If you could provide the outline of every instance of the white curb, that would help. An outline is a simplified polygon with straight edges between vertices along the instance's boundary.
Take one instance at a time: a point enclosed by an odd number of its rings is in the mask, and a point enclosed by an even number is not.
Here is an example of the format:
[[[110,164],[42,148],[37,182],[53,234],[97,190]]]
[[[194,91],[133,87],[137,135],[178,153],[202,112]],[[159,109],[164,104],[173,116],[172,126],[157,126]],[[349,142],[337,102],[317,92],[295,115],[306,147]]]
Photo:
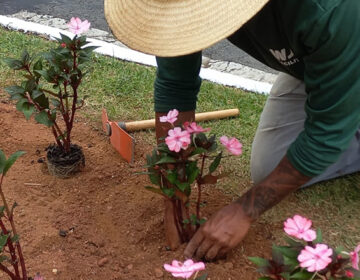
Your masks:
[[[258,93],[269,94],[272,84],[253,80],[235,75],[206,68],[202,68],[200,74],[200,78],[216,83]],[[92,45],[100,47],[94,51],[95,52],[120,59],[145,65],[154,66],[156,67],[156,61],[154,56],[146,54],[99,40],[88,38],[88,40]],[[73,33],[56,28],[15,18],[0,15],[0,25],[13,30],[20,30],[24,32],[31,32],[36,34],[47,35],[52,40],[60,37],[60,32],[72,38]]]

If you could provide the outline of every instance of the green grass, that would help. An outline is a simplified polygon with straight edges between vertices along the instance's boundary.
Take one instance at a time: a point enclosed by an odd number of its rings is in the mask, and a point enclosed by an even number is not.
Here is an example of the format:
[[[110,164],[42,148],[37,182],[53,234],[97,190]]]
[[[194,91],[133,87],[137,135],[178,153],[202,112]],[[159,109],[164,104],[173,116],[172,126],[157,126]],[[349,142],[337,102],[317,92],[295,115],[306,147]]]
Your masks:
[[[265,221],[279,225],[279,229],[273,232],[276,240],[280,240],[282,235],[281,224],[284,219],[297,213],[301,214],[313,219],[315,226],[322,228],[324,240],[333,245],[343,245],[350,249],[360,241],[359,233],[360,225],[358,212],[360,200],[359,175],[354,175],[319,184],[315,186],[300,190],[266,213],[261,219]],[[155,76],[155,69],[98,55],[94,55],[92,64],[93,70],[81,86],[81,94],[89,96],[87,100],[86,107],[80,114],[89,118],[99,125],[101,109],[106,108],[112,120],[137,120],[153,118],[153,83]],[[249,164],[252,141],[263,106],[266,100],[266,96],[260,95],[218,85],[204,81],[200,92],[198,104],[198,112],[232,108],[239,108],[241,117],[209,122],[202,125],[212,128],[212,132],[218,135],[224,135],[234,136],[240,139],[244,147],[244,154],[240,157],[234,157],[226,161],[224,168],[234,172],[220,186],[224,191],[236,197],[245,191],[250,185]],[[6,30],[0,28],[0,89],[18,82],[21,76],[13,72],[2,62],[2,58],[10,56],[15,57],[19,56],[25,47],[30,53],[42,51],[46,51],[53,43],[38,37]],[[154,131],[149,131],[134,133],[136,138],[141,138],[145,143],[154,144]],[[0,91],[0,99],[7,98]]]

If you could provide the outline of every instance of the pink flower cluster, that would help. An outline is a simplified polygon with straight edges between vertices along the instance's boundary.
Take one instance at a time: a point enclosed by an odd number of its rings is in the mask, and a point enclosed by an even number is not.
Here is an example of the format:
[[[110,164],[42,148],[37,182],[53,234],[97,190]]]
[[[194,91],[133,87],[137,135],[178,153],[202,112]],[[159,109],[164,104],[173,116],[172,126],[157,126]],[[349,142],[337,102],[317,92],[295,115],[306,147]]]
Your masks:
[[[81,21],[81,19],[77,17],[72,17],[68,25],[70,32],[74,33],[74,34],[78,35],[85,32],[89,30],[90,26],[90,22],[88,22],[88,20]]]
[[[204,128],[200,126],[195,122],[185,122],[183,126],[184,126],[184,131],[180,127],[176,127],[168,131],[168,137],[166,137],[165,141],[169,149],[172,151],[178,152],[182,149],[186,149],[191,142],[191,134],[195,134],[209,131],[211,128]],[[233,155],[240,155],[242,152],[242,144],[234,137],[229,139],[227,136],[220,137],[220,141],[225,148]],[[160,122],[167,122],[173,125],[177,120],[178,114],[179,114],[178,110],[174,109],[169,111],[167,115],[159,118]]]
[[[171,265],[167,264],[164,264],[164,269],[169,272],[175,277],[179,278],[188,279],[195,273],[197,272],[205,269],[205,264],[202,262],[195,263],[193,260],[189,259],[182,263],[176,260],[173,260]]]

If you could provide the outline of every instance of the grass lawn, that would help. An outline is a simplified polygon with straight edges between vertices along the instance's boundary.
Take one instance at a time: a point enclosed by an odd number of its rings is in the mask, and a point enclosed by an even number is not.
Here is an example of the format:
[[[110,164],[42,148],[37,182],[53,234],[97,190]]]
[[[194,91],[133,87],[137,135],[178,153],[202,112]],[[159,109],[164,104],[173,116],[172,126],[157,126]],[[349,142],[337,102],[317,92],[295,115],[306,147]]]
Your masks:
[[[95,125],[99,125],[101,109],[105,106],[112,120],[137,120],[153,118],[153,104],[152,93],[156,69],[118,60],[112,58],[94,54],[91,74],[87,76],[81,87],[81,94],[89,96],[85,108],[79,113],[93,120]],[[354,175],[319,184],[299,191],[291,195],[277,206],[266,213],[261,219],[277,223],[296,213],[302,214],[313,220],[316,228],[321,227],[324,240],[334,246],[341,245],[349,249],[359,242],[360,221],[358,214],[360,199],[359,174]],[[204,81],[200,92],[197,112],[234,108],[239,108],[241,114],[238,118],[209,122],[202,125],[212,128],[212,132],[218,135],[234,136],[240,139],[243,144],[244,152],[242,156],[224,161],[224,169],[229,169],[233,171],[230,177],[225,180],[219,187],[236,198],[250,186],[249,165],[251,146],[252,141],[263,106],[266,100],[266,96],[226,87]],[[38,37],[11,31],[0,28],[0,101],[7,98],[2,89],[20,80],[21,76],[11,70],[1,60],[6,57],[18,57],[25,47],[30,53],[45,51],[54,43]],[[146,139],[149,144],[154,144],[154,131],[149,131],[133,133],[136,138]],[[282,239],[279,234],[276,239]]]

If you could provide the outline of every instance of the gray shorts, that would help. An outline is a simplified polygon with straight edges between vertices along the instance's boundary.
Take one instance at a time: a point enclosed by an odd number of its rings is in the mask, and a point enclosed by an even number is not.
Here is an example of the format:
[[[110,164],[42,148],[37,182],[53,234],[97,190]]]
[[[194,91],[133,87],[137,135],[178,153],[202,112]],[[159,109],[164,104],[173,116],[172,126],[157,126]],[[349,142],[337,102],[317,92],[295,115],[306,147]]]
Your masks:
[[[303,129],[306,116],[304,106],[307,96],[305,90],[305,86],[303,82],[287,74],[280,73],[276,81],[273,86],[261,116],[252,147],[251,160],[251,176],[254,183],[256,184],[263,180],[275,168],[286,153],[289,146]],[[314,178],[304,186],[310,185],[317,182],[334,178],[355,172],[360,170],[360,130],[358,130],[347,150],[343,153],[337,162],[327,168],[324,173]]]

